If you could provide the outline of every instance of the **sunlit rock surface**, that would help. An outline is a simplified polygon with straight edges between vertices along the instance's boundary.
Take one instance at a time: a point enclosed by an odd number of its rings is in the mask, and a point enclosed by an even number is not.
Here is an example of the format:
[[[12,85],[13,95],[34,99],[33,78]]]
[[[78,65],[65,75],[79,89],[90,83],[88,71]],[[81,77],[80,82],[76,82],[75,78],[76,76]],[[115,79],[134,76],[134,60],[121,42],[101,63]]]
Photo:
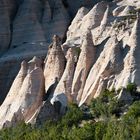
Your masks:
[[[30,62],[29,60],[28,65],[26,62],[22,62],[20,71],[19,72],[5,100],[1,106],[0,108],[1,112],[0,117],[0,127],[3,127],[7,121],[11,123],[12,126],[13,121],[13,119],[16,123],[15,118],[16,120],[15,115],[18,116],[23,116],[22,119],[22,121],[26,121],[25,122],[29,120],[37,109],[41,106],[44,89],[44,82],[43,71],[41,65],[41,60],[36,57],[34,57]]]
[[[124,100],[128,103],[131,98],[123,89],[130,83],[135,83],[140,91],[140,67],[139,63],[140,43],[140,19],[139,12],[140,2],[137,0],[122,0],[111,2],[99,2],[93,6],[91,1],[75,1],[76,6],[71,0],[66,1],[56,0],[46,0],[42,1],[36,0],[27,0],[8,2],[8,0],[0,3],[3,8],[0,11],[5,13],[0,17],[0,25],[2,31],[0,40],[1,44],[0,71],[0,91],[1,95],[0,102],[2,104],[0,107],[0,127],[7,127],[15,125],[18,121],[24,121],[27,123],[42,123],[47,120],[51,119],[56,120],[61,116],[60,110],[66,108],[68,102],[72,102],[76,103],[80,106],[84,104],[89,104],[91,100],[99,96],[106,88],[110,90],[114,89],[117,90],[123,88],[117,96],[116,96],[118,100]],[[50,41],[53,36],[53,42]],[[19,70],[20,64],[21,62],[21,69]],[[58,98],[62,95],[62,98]]]

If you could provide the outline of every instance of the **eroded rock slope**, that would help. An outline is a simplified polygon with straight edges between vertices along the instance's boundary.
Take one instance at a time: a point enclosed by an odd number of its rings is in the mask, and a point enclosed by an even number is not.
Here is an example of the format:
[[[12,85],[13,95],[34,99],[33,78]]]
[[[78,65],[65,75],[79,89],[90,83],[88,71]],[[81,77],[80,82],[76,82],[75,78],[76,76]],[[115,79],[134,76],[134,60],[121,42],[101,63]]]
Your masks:
[[[8,93],[6,98],[0,107],[0,128],[10,126],[21,120],[30,123],[41,121],[42,123],[41,117],[44,121],[52,118],[57,119],[61,113],[63,114],[66,108],[67,102],[75,102],[80,106],[84,104],[88,104],[94,98],[98,97],[106,88],[110,90],[114,89],[117,90],[128,85],[130,83],[135,83],[140,89],[140,66],[139,62],[140,42],[140,24],[139,7],[140,9],[139,1],[128,1],[126,0],[110,2],[99,2],[91,8],[81,7],[74,18],[69,27],[68,26],[69,18],[74,13],[69,10],[73,7],[69,0],[65,4],[64,1],[56,0],[56,6],[53,10],[52,7],[53,1],[43,1],[45,7],[43,16],[38,13],[38,12],[41,7],[41,2],[37,1],[27,1],[25,0],[19,10],[19,17],[14,22],[18,25],[13,28],[13,36],[17,36],[11,43],[13,48],[3,55],[0,60],[1,66],[4,66],[4,61],[8,62],[8,67],[15,66],[24,58],[26,61],[22,61],[21,68],[12,85]],[[26,13],[23,17],[24,21],[22,25],[25,28],[30,29],[26,32],[20,29],[21,24],[19,19],[25,9]],[[46,47],[53,34],[59,34],[54,36],[52,44],[48,45],[48,52]],[[3,73],[11,74],[11,71],[5,72],[0,69],[1,82],[3,78]],[[67,30],[67,34],[65,42],[62,41],[66,30]],[[42,59],[35,57],[27,63],[27,60],[31,59],[34,56],[40,56]],[[43,57],[47,54],[46,58],[43,63]],[[131,97],[122,97],[126,100]],[[34,4],[31,7],[27,4]],[[15,70],[14,74],[17,74],[17,70]],[[33,20],[28,21],[29,17]],[[52,110],[52,114],[48,113]],[[37,6],[37,9],[32,8]],[[25,38],[19,36],[26,36]],[[52,13],[55,13],[54,17]]]

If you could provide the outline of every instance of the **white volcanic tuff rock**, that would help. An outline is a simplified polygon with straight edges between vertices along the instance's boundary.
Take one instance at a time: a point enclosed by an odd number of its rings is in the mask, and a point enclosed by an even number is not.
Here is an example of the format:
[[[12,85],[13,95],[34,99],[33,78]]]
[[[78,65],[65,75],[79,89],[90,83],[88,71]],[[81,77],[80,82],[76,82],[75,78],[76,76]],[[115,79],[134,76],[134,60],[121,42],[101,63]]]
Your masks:
[[[3,102],[7,94],[8,93],[11,86],[16,76],[19,71],[21,62],[24,60],[28,61],[32,59],[35,55],[36,56],[43,59],[45,58],[47,51],[47,47],[45,47],[50,45],[48,44],[45,46],[39,47],[41,46],[36,47],[32,45],[24,46],[12,49],[11,49],[0,58],[0,91],[1,95],[0,100],[0,105]]]
[[[49,88],[54,82],[56,77],[57,77],[59,81],[64,71],[65,67],[65,62],[66,60],[64,55],[62,51],[61,45],[61,41],[59,37],[58,36],[54,36],[53,39],[53,44],[50,45],[48,53],[45,64],[44,72],[45,82],[45,92],[46,90],[46,93]]]
[[[42,61],[38,58],[35,56],[36,57],[32,57],[34,58],[28,62],[28,73],[29,73],[36,68],[39,67],[41,68],[42,66]]]
[[[111,23],[114,18],[112,14],[112,12],[109,7],[109,6],[108,4],[102,20],[101,21],[100,26],[99,26],[96,28],[91,30],[93,37],[93,41],[95,45],[99,45],[103,43],[102,42],[108,38],[112,33],[112,27],[110,23]]]
[[[79,38],[80,37],[81,27],[80,29],[81,23],[83,18],[89,11],[87,8],[83,7],[79,9],[77,13],[70,26],[67,33],[67,42],[65,43],[69,43],[66,45],[69,45],[70,42],[70,46],[72,43],[76,43],[74,39],[72,38]],[[71,42],[72,41],[74,42]]]
[[[3,120],[4,119],[6,115],[8,110],[10,109],[8,108],[12,105],[11,104],[16,97],[17,97],[20,90],[22,86],[24,80],[27,74],[27,64],[24,60],[21,65],[21,68],[13,83],[9,92],[8,93],[6,98],[3,103],[0,107],[1,114],[0,115],[0,120]]]
[[[104,31],[106,26],[108,25],[106,24],[110,22],[108,22],[109,16],[109,6],[107,6],[107,8],[105,12],[102,20],[99,28],[100,28],[100,32]]]
[[[88,75],[89,71],[90,70],[92,66],[95,61],[96,53],[96,48],[94,46],[92,38],[92,35],[90,31],[88,31],[85,36],[84,35],[83,42],[81,48],[81,52],[77,63],[74,75],[72,87],[72,96],[74,97],[74,101],[79,101],[81,97],[81,93],[82,94],[86,79]]]
[[[90,30],[95,28],[100,25],[102,18],[103,20],[104,13],[107,7],[107,3],[105,2],[101,2],[97,4],[86,14],[87,10],[83,9],[80,10],[77,15],[75,19],[73,20],[76,22],[72,22],[72,23],[69,28],[67,35],[67,39],[65,43],[65,45],[72,45],[70,46],[80,45],[82,40],[82,36],[86,33],[85,32],[90,29]]]
[[[69,48],[68,52],[67,50],[67,54],[66,56],[67,62],[65,70],[61,78],[59,83],[58,84],[54,93],[55,94],[60,94],[65,93],[68,99],[68,101],[72,102],[71,101],[72,99],[70,94],[71,94],[72,83],[75,69],[76,62],[77,60],[76,61],[77,56],[77,52],[76,52],[75,48]]]
[[[119,15],[125,8],[125,6],[120,6],[116,8],[112,11],[114,17],[115,16],[119,16]]]
[[[113,79],[110,77],[116,77],[115,76],[115,74],[121,71],[122,67],[123,59],[123,55],[122,51],[120,47],[123,44],[121,44],[117,41],[116,37],[111,37],[106,44],[104,48],[96,62],[91,69],[85,84],[84,90],[80,101],[79,106],[81,106],[84,102],[89,103],[89,101],[93,98],[98,97],[101,92],[102,91],[107,87],[108,83],[109,82],[111,86],[112,86],[114,78]]]
[[[130,6],[126,6],[124,10],[118,15],[121,16],[125,16],[135,13],[135,11],[134,7]]]
[[[62,33],[61,36],[63,36],[64,35],[67,28],[66,25],[70,21],[66,11],[67,9],[68,13],[73,13],[72,9],[74,9],[74,11],[78,10],[78,6],[79,8],[81,3],[83,6],[88,4],[87,8],[88,6],[92,7],[92,5],[90,5],[90,1],[84,0],[83,2],[81,1],[75,1],[73,4],[71,0],[67,2],[69,6],[65,9],[63,5],[60,0],[59,1],[51,0],[15,0],[17,4],[15,4],[14,0],[1,0],[1,10],[0,22],[1,30],[4,30],[6,26],[6,37],[5,34],[3,37],[3,32],[1,31],[2,35],[0,40],[2,40],[0,44],[0,49],[7,50],[8,45],[10,42],[10,50],[4,54],[5,55],[0,58],[0,63],[1,67],[0,72],[1,75],[0,80],[0,90],[1,94],[0,103],[2,103],[11,86],[12,82],[17,74],[20,66],[20,63],[24,60],[28,61],[34,56],[40,56],[44,58],[46,54],[48,44],[45,42],[50,40],[49,34],[58,34]],[[10,24],[11,26],[11,35],[12,37],[10,41],[9,39],[9,34]],[[10,14],[10,18],[13,21],[9,23],[9,13]],[[54,5],[53,2],[54,2],[58,3]],[[3,8],[7,10],[4,12]],[[62,30],[60,32],[60,26]],[[7,15],[8,17],[8,22],[7,19]],[[53,10],[53,15],[52,13]]]
[[[23,94],[22,95],[19,99],[21,99],[22,102],[20,102],[21,106],[20,106],[23,112],[24,120],[27,121],[29,120],[27,119],[30,119],[36,110],[42,103],[42,98],[44,90],[43,87],[44,89],[44,83],[43,72],[41,68],[35,68],[34,70],[29,73],[31,74],[28,74],[19,93],[19,94]]]
[[[113,20],[117,19],[116,22],[119,26],[126,21],[121,21],[123,18],[110,16],[112,12],[111,10],[116,7],[116,2],[112,9],[111,5],[108,9],[107,3],[101,2],[93,7],[93,9],[89,11],[85,8],[80,9],[70,27],[67,36],[67,40],[63,46],[68,46],[66,55],[67,61],[66,68],[65,65],[65,58],[61,48],[61,44],[58,38],[55,35],[53,44],[51,45],[45,62],[44,75],[43,74],[40,61],[36,58],[28,63],[27,69],[22,67],[20,74],[23,75],[23,79],[17,76],[5,101],[1,107],[3,120],[1,126],[5,123],[4,125],[10,125],[20,118],[28,123],[37,116],[39,106],[41,106],[42,91],[43,85],[43,76],[45,75],[46,92],[54,82],[55,77],[61,79],[55,91],[55,96],[65,93],[69,101],[73,98],[78,100],[81,106],[84,102],[88,103],[92,98],[96,98],[106,88],[112,89],[113,87],[117,89],[122,86],[126,86],[129,82],[135,82],[138,86],[140,85],[139,72],[139,46],[140,42],[139,38],[139,20],[136,21],[128,43],[128,39],[133,23],[124,25],[116,30],[117,27],[111,26]],[[34,35],[26,38],[27,40],[23,40],[17,41],[15,45],[26,42],[29,38],[30,44],[40,40],[49,40],[51,35],[60,30],[55,27],[60,26],[66,26],[68,20],[67,13],[59,0],[55,1],[50,0],[44,1],[44,5],[38,1],[33,1],[29,0],[29,5],[27,4],[27,0],[25,0],[20,8],[14,24],[19,20],[18,14],[24,15],[22,19],[26,19],[28,25],[22,27],[32,26],[31,31]],[[17,59],[14,63],[17,63],[19,56],[28,59],[30,55],[34,55],[36,51],[38,55],[42,55],[43,50],[40,51],[41,48],[28,45],[27,50],[25,44],[15,49],[15,53],[9,56],[2,58],[5,63],[4,59],[9,60],[13,57]],[[81,51],[77,65],[75,59],[77,57],[74,46],[78,47],[81,46]],[[125,5],[124,7],[119,9],[115,14],[117,16],[121,13],[125,13],[129,11]],[[54,109],[50,103],[45,106],[43,110],[50,106],[50,109],[46,111],[50,117],[51,107]],[[24,9],[27,13],[28,9],[33,10],[29,14],[25,15],[24,14]],[[112,37],[106,42],[108,36],[112,36],[116,33],[118,40],[116,37]],[[84,35],[91,30],[92,34],[86,37]],[[13,94],[17,94],[16,98],[12,98]],[[39,13],[42,8],[44,15]],[[33,17],[31,21],[27,20],[29,17]],[[95,44],[96,37],[100,37]],[[37,34],[41,37],[36,40]],[[20,52],[23,48],[27,51]],[[8,70],[13,68],[9,68],[11,66],[9,64]],[[65,29],[62,27],[62,33]],[[56,5],[52,4],[56,1]],[[57,97],[53,99],[57,101]],[[39,86],[37,81],[40,81]],[[57,21],[60,23],[56,25]],[[0,75],[3,75],[2,71]],[[16,84],[18,81],[20,84]],[[44,34],[44,29],[46,33]],[[92,65],[92,69],[90,69]]]
[[[82,21],[83,25],[82,23],[81,28],[84,32],[85,31],[88,29],[92,29],[100,25],[102,19],[104,15],[104,13],[107,7],[107,3],[103,2],[99,2],[101,3],[98,3],[91,9],[87,15],[86,14]]]
[[[53,15],[49,10],[50,4],[51,3],[47,4],[48,0],[45,0],[46,3],[44,5],[43,1],[37,0],[1,0],[0,3],[0,8],[1,6],[0,13],[0,26],[1,30],[0,35],[0,50],[7,50],[9,46],[10,48],[11,46],[10,51],[5,53],[6,57],[4,56],[0,58],[0,66],[1,64],[0,73],[1,74],[0,81],[0,91],[1,93],[0,104],[2,103],[14,79],[17,74],[20,67],[20,63],[24,60],[28,61],[34,56],[40,56],[45,57],[46,55],[47,49],[48,43],[47,45],[46,40],[50,40],[50,38],[48,38],[49,34],[54,34],[59,34],[64,35],[67,28],[65,23],[70,21],[69,20],[69,16],[65,14],[65,16],[63,16],[65,9],[64,11],[63,4],[61,7],[61,1],[55,5],[53,12]],[[44,25],[48,25],[49,23],[49,26],[47,30],[44,26]],[[58,20],[59,22],[59,26],[58,26],[57,22]],[[51,14],[53,18],[52,20],[51,18]],[[55,21],[56,24],[54,24],[54,19]],[[61,28],[63,30],[60,30],[60,26]],[[15,4],[18,3],[18,6]],[[13,47],[18,47],[16,48]]]
[[[133,48],[137,48],[139,51],[139,47],[138,47],[140,42],[139,38],[140,34],[140,25],[139,27],[140,21],[140,16],[137,12],[137,18],[132,29],[132,30],[129,40],[128,45]]]
[[[119,16],[117,17],[122,16],[127,16],[135,13],[136,10],[135,9],[133,6],[125,5],[127,6],[123,6],[117,7],[117,8],[113,10],[113,16]]]
[[[82,19],[89,11],[90,10],[84,7],[81,7],[78,11],[71,24],[75,24],[75,27],[77,23],[78,24],[81,20],[82,22]],[[72,28],[69,27],[70,31]]]
[[[117,5],[127,6],[130,5],[128,6],[140,7],[140,1],[138,0],[120,0],[122,1],[118,1]]]
[[[20,64],[23,60],[27,60],[28,61],[34,56],[41,56],[43,59],[46,55],[47,49],[48,43],[47,45],[46,40],[50,40],[49,35],[50,34],[59,34],[64,35],[67,28],[65,23],[69,23],[69,17],[66,13],[61,2],[57,1],[57,5],[52,5],[51,8],[53,8],[53,14],[50,12],[52,9],[47,8],[50,7],[50,3],[46,3],[51,0],[46,0],[44,5],[43,1],[37,0],[23,0],[19,1],[15,0],[18,4],[18,7],[15,3],[14,0],[1,0],[0,4],[2,8],[0,10],[1,14],[0,19],[0,23],[1,31],[0,35],[2,34],[1,38],[0,39],[0,50],[7,50],[9,43],[11,48],[0,59],[0,66],[1,64],[0,71],[1,76],[0,79],[0,91],[1,93],[0,104],[2,103],[14,79],[18,72],[20,65]],[[48,29],[47,29],[43,26],[48,25],[49,25]],[[15,7],[16,5],[16,9],[11,7]],[[10,32],[10,26],[12,27]],[[15,12],[12,12],[12,8],[14,11]],[[60,26],[61,28],[63,30],[60,30]],[[11,33],[11,38],[10,40],[10,35]],[[10,19],[12,19],[11,21],[10,23]]]
[[[38,107],[41,106],[42,102],[42,98],[44,90],[44,80],[42,68],[38,66],[39,59],[35,57],[33,60],[34,60],[34,67],[31,71],[30,67],[31,62],[29,62],[27,70],[23,64],[17,78],[13,84],[13,86],[6,98],[4,102],[0,108],[1,112],[0,117],[0,127],[2,127],[5,123],[9,121],[11,124],[12,125],[14,119],[12,118],[15,118],[15,114],[17,116],[23,116],[24,121],[28,121],[34,114]],[[20,90],[18,92],[14,92],[16,87]],[[16,85],[15,84],[17,83],[15,82],[20,82],[19,87]],[[26,69],[28,72],[25,78],[25,71]],[[28,69],[29,69],[30,69],[29,72]],[[23,74],[24,76],[24,77],[22,76]],[[21,75],[22,77],[19,76]],[[23,79],[23,83],[22,81]],[[15,88],[14,86],[15,85]],[[18,122],[18,119],[17,120]]]
[[[140,74],[140,70],[139,61],[140,63],[139,58],[140,50],[139,46],[140,42],[139,37],[140,39],[140,28],[139,23],[140,25],[140,21],[139,16],[136,21],[132,30],[132,32],[129,39],[128,46],[130,50],[127,54],[127,55],[124,60],[124,68],[121,74],[120,73],[120,78],[116,86],[118,89],[120,85],[121,86],[122,86],[126,87],[128,83],[133,82],[135,82],[138,86],[139,88],[140,82],[139,76]]]

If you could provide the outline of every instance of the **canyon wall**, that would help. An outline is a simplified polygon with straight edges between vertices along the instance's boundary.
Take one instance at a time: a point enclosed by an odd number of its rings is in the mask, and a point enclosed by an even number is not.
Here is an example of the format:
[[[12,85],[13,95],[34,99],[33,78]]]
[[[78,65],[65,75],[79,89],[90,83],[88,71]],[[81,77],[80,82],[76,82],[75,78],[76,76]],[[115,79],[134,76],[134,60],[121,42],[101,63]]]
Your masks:
[[[0,47],[5,49],[0,59],[0,89],[2,95],[0,99],[2,104],[0,107],[1,112],[0,117],[0,128],[10,126],[20,121],[24,121],[27,123],[40,122],[42,117],[44,121],[51,118],[56,119],[65,112],[68,102],[73,102],[81,106],[84,104],[89,104],[91,100],[100,96],[105,89],[113,90],[117,90],[121,88],[125,88],[129,83],[136,83],[138,92],[140,88],[140,80],[139,76],[140,70],[139,60],[140,30],[139,1],[134,2],[132,1],[123,0],[111,2],[103,1],[98,3],[91,7],[92,2],[78,1],[76,6],[73,5],[72,1],[64,1],[58,0],[54,1],[46,0],[42,1],[36,0],[24,0],[18,3],[15,0],[15,5],[11,5],[10,9],[14,14],[5,16],[12,25],[9,32],[8,28],[4,31],[7,35],[7,42],[9,37],[11,41],[8,45],[3,43],[2,44],[7,46]],[[75,13],[76,9],[80,9],[79,10],[71,22],[72,17]],[[15,13],[13,6],[19,7],[18,8]],[[13,83],[12,82],[15,75],[17,75]],[[19,65],[21,62],[21,67],[19,71]],[[79,8],[82,4],[84,7]]]

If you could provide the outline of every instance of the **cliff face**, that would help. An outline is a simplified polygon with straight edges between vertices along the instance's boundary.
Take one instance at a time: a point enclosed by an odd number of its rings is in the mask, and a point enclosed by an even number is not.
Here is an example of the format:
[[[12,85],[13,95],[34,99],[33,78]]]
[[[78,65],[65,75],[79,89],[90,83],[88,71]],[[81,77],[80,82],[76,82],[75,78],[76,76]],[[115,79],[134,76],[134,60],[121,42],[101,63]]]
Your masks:
[[[139,91],[140,85],[140,80],[139,76],[140,69],[139,60],[140,28],[139,5],[139,1],[128,1],[126,0],[110,2],[100,2],[91,7],[93,3],[92,1],[76,1],[76,5],[69,0],[65,1],[57,0],[54,1],[50,0],[38,1],[40,0],[24,0],[19,2],[14,1],[9,3],[7,13],[0,21],[5,20],[8,25],[13,25],[4,30],[6,36],[6,43],[2,43],[1,50],[4,51],[0,59],[0,88],[2,96],[1,99],[1,103],[6,95],[6,97],[0,108],[1,112],[0,117],[0,127],[10,126],[21,120],[30,123],[47,120],[51,118],[59,118],[59,115],[64,113],[67,105],[67,101],[76,103],[80,106],[86,103],[88,104],[94,98],[98,97],[104,89],[113,89],[117,90],[122,87],[126,87],[130,83],[136,83]],[[76,10],[78,11],[71,23],[69,27],[67,27]],[[50,44],[50,40],[54,34],[58,34],[53,37],[53,43]],[[17,75],[11,87],[10,86],[14,77],[17,73]],[[18,74],[20,62],[21,64],[21,68]],[[66,39],[64,43],[65,34],[66,32]],[[82,5],[86,6],[78,9]],[[1,26],[8,27],[5,25],[0,25]],[[0,40],[4,40],[3,36]],[[28,61],[33,57],[32,61]]]
[[[49,45],[54,34],[59,35],[63,41],[69,24],[72,19],[81,5],[85,5],[88,7],[94,4],[93,3],[92,0],[90,0],[90,4],[84,0],[80,1],[76,1],[56,0],[1,0],[0,5],[0,43],[0,94],[1,92],[0,104],[2,103],[17,73],[20,67],[20,63],[24,60],[29,61],[32,57],[37,56],[43,58],[45,57],[48,49],[48,45]]]

